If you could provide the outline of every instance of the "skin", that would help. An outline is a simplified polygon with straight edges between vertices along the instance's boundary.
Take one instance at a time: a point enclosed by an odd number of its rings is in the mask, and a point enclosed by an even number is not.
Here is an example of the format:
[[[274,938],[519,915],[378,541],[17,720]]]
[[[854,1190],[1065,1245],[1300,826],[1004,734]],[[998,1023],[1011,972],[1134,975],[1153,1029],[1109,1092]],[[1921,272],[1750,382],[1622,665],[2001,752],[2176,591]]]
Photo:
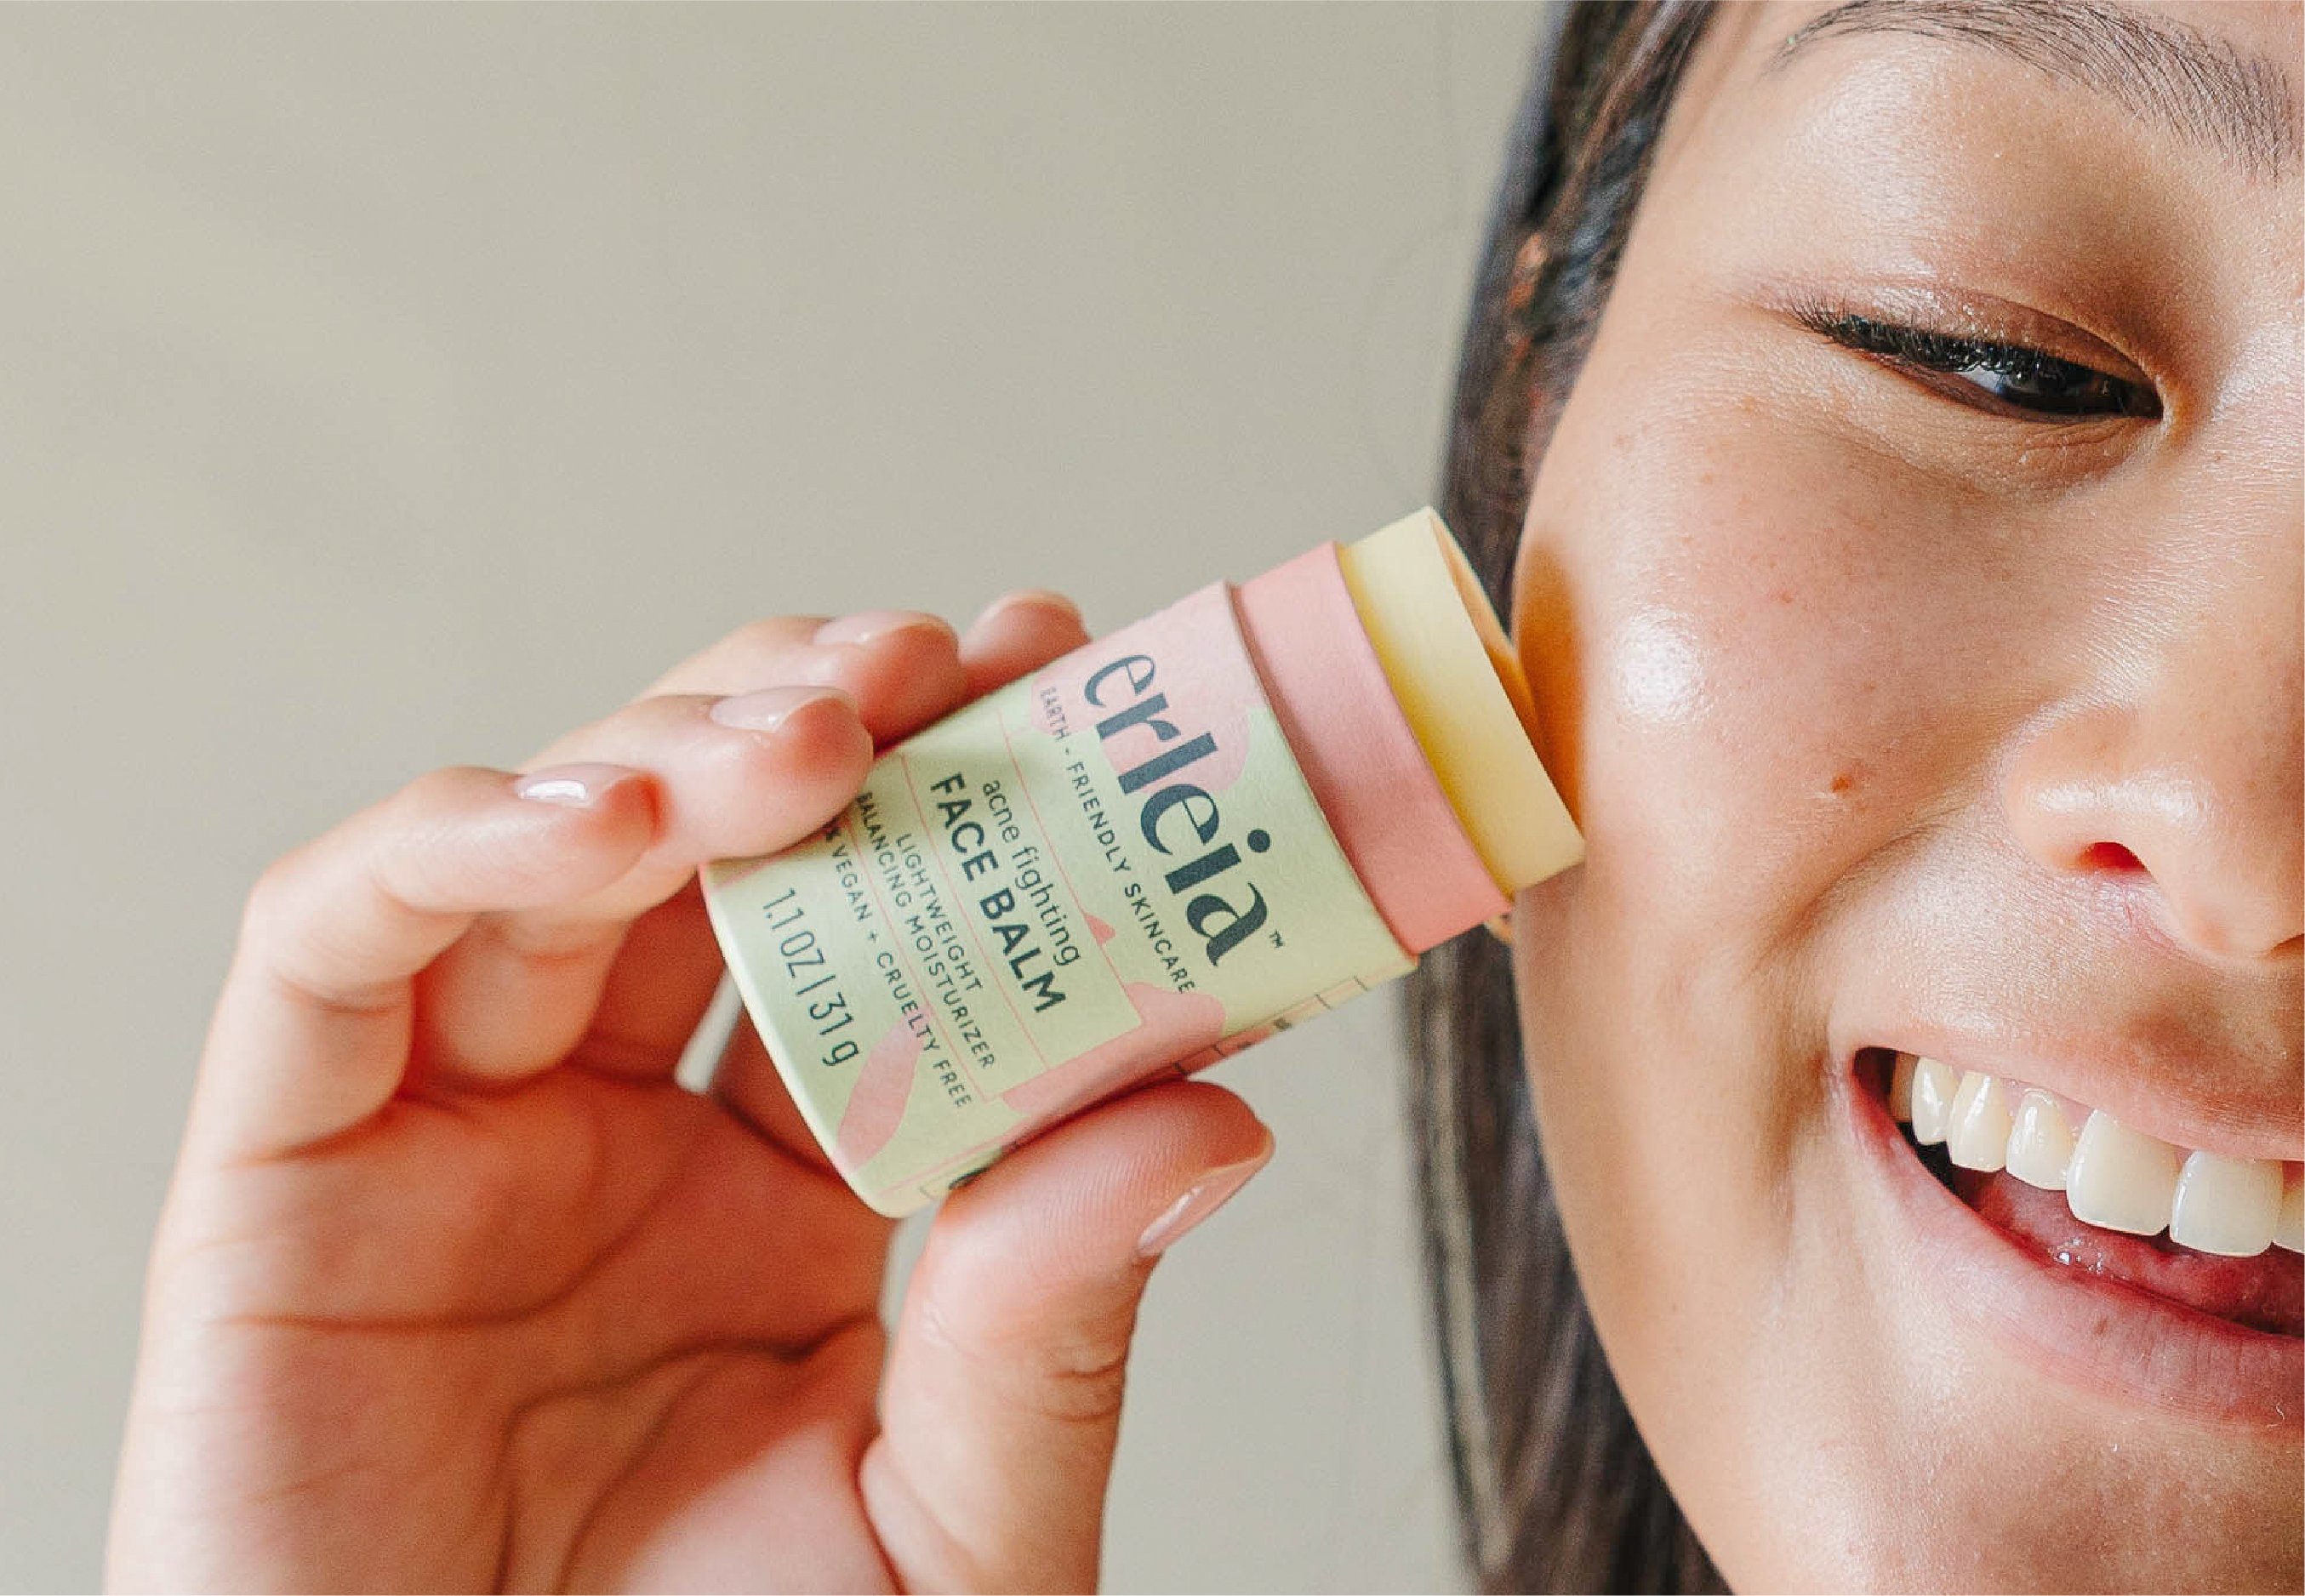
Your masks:
[[[1769,78],[1761,59],[1820,6],[1728,7],[1691,64],[1603,320],[1535,480],[1515,575],[1515,628],[1547,730],[1547,760],[1588,835],[1588,864],[1522,895],[1514,917],[1517,980],[1543,1138],[1582,1280],[1616,1374],[1667,1479],[1731,1583],[1746,1589],[2300,1589],[2299,1431],[2215,1423],[2051,1377],[1915,1267],[1915,1237],[1852,1139],[1839,1029],[1907,1001],[1961,1008],[1992,1028],[2152,1040],[2141,1062],[2077,1061],[2101,1105],[2115,1091],[2241,1155],[2301,1158],[2301,605],[2304,267],[2297,175],[2252,176],[2097,98],[1971,46],[1878,34],[1830,40]],[[1823,338],[1782,313],[1781,286],[1797,279],[1867,309],[1920,278],[2019,308],[2001,334],[2100,369],[2150,373],[2168,417],[2059,427],[1986,414]],[[2304,60],[2297,6],[2182,6],[2184,22],[2278,62]]]
[[[767,853],[808,835],[855,795],[874,748],[1085,641],[1076,610],[1057,596],[1023,592],[987,611],[965,636],[918,612],[772,619],[745,629],[677,668],[638,701],[531,760],[557,802],[521,796],[510,771],[441,770],[277,862],[256,889],[209,1039],[179,1165],[159,1227],[106,1558],[110,1584],[165,1589],[1089,1589],[1131,1328],[1152,1263],[1139,1238],[1190,1191],[1202,1218],[1271,1154],[1271,1134],[1232,1093],[1199,1082],[1155,1085],[1100,1108],[1016,1153],[941,1207],[892,1338],[876,1315],[891,1224],[859,1203],[817,1150],[749,1025],[740,1025],[705,1094],[671,1079],[721,970],[693,877],[702,861]],[[727,696],[758,690],[780,725],[725,726]]]

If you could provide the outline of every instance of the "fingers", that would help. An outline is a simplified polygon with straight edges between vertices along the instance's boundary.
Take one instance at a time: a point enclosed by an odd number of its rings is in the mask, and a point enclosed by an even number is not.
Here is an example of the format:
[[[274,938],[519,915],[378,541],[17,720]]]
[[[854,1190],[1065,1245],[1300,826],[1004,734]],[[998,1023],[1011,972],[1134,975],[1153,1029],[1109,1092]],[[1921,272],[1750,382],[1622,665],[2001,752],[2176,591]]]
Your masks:
[[[336,1134],[376,1111],[399,1085],[413,1021],[413,977],[462,936],[481,911],[580,896],[621,878],[650,846],[657,824],[655,786],[635,769],[594,764],[556,768],[523,777],[473,768],[436,771],[277,862],[251,894],[237,952],[212,1027],[191,1117],[193,1142],[222,1157],[262,1157]]]
[[[861,785],[875,740],[899,737],[948,710],[965,684],[1026,671],[1079,641],[1078,615],[1060,597],[1033,592],[992,606],[963,643],[940,619],[915,612],[871,611],[824,624],[789,616],[744,628],[668,675],[662,686],[745,690],[727,700],[679,692],[651,698],[559,740],[549,758],[614,761],[656,777],[664,808],[657,843],[624,879],[583,900],[485,916],[422,981],[418,1054],[427,1074],[445,1082],[507,1082],[550,1066],[575,1051],[579,1062],[629,1077],[669,1074],[710,998],[721,964],[692,879],[705,862],[771,853],[803,838],[838,811]],[[794,684],[761,687],[762,674],[780,669]],[[831,693],[858,693],[853,719]]]
[[[548,1065],[582,1037],[582,1063],[629,1078],[668,1076],[710,1004],[722,965],[693,874],[707,858],[745,856],[753,850],[654,860],[619,907],[637,917],[624,930],[604,904],[589,919],[563,913],[528,922],[515,915],[484,924],[450,954],[433,980],[427,1029],[455,1074],[504,1080]],[[751,623],[673,669],[652,686],[648,699],[741,696],[775,686],[823,686],[848,695],[872,741],[890,742],[948,709],[966,680],[950,626],[935,615],[913,611],[872,611],[838,618],[778,616]],[[605,742],[596,726],[566,736],[540,760],[596,756]]]
[[[593,1010],[591,1026],[579,1045],[578,1059],[584,1066],[634,1081],[670,1077],[715,997],[723,964],[696,879],[692,877],[668,900],[639,915],[617,939]]]
[[[681,989],[639,996],[620,989],[620,1010],[598,1027],[597,1062],[625,1075],[670,1068],[679,1052],[669,1033],[702,1010],[718,967],[708,944],[668,917],[640,929],[633,922],[682,891],[705,861],[772,853],[809,836],[838,811],[860,787],[872,756],[872,741],[846,697],[828,687],[773,687],[728,699],[675,695],[644,700],[558,743],[562,754],[647,771],[658,794],[658,823],[650,845],[618,878],[554,902],[489,914],[422,979],[415,1051],[429,1077],[455,1083],[510,1081],[560,1063],[595,1026],[596,1012],[613,964],[629,934],[650,968]],[[660,963],[667,950],[689,955],[676,966]]]
[[[796,1105],[747,1014],[740,1016],[719,1057],[709,1091],[763,1139],[806,1166],[837,1176],[837,1169]]]
[[[771,684],[825,685],[843,691],[855,703],[876,742],[884,745],[933,720],[961,701],[968,681],[952,626],[935,615],[915,611],[866,611],[825,622],[813,617],[776,617],[745,625],[668,673],[652,686],[648,696],[744,693]],[[557,747],[548,758],[565,757]]]
[[[1094,1590],[1101,1510],[1118,1424],[1123,1372],[1139,1300],[1155,1252],[1232,1194],[1272,1154],[1271,1134],[1234,1094],[1205,1082],[1170,1082],[1134,1091],[1020,1149],[946,1202],[910,1282],[881,1391],[882,1432],[864,1456],[860,1482],[880,1542],[906,1589]]]
[[[965,694],[1029,669],[1080,641],[1077,615],[1059,598],[1034,593],[991,607],[963,641],[940,619],[913,612],[871,612],[830,622],[795,616],[747,627],[670,674],[671,691],[564,739],[539,764],[526,797],[506,773],[472,769],[438,772],[282,861],[252,896],[241,948],[217,1015],[193,1120],[215,1147],[253,1157],[305,1145],[353,1125],[388,1100],[412,1061],[447,1078],[507,1079],[558,1061],[594,1022],[599,1062],[625,1073],[668,1072],[710,997],[719,964],[690,880],[704,861],[774,852],[810,834],[855,794],[875,746],[947,712]]]
[[[961,657],[971,697],[981,695],[1057,658],[1089,641],[1078,609],[1061,595],[1041,590],[1019,590],[993,601],[973,624],[961,643]]]
[[[950,628],[932,615],[882,610],[826,623],[811,616],[759,622],[730,635],[667,675],[658,684],[663,691],[707,692],[755,686],[779,667],[823,677],[857,694],[865,722],[883,745],[955,707],[943,700],[953,677],[943,650],[954,643]],[[692,884],[636,922],[614,958],[586,1045],[588,1062],[626,1074],[669,1074],[712,997],[722,966],[700,896]],[[1059,594],[1023,589],[994,600],[957,641],[957,665],[967,697],[974,697],[1050,661],[1086,641],[1077,609]],[[740,1023],[715,1073],[716,1090],[739,1114],[803,1160],[828,1167],[749,1023]],[[905,705],[869,696],[891,678],[945,683]],[[812,640],[826,633],[870,641],[831,644],[837,664],[816,663],[824,646]]]
[[[833,685],[848,693],[882,745],[1088,641],[1078,609],[1062,595],[1040,589],[1020,589],[997,598],[959,638],[941,618],[923,611],[866,611],[829,621],[812,616],[774,617],[742,627],[660,677],[649,694],[739,693],[775,682]]]

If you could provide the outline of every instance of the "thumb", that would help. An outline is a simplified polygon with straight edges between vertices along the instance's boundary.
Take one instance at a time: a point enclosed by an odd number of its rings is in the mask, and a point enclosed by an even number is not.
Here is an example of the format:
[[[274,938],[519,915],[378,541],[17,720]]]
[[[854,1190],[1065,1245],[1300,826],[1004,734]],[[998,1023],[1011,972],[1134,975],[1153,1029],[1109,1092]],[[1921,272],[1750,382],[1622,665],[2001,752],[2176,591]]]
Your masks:
[[[910,1281],[880,1392],[880,1431],[861,1461],[860,1489],[885,1553],[905,1589],[1088,1592],[1096,1585],[1103,1500],[1118,1427],[1126,1362],[1139,1301],[1159,1251],[1228,1198],[1272,1157],[1272,1134],[1235,1093],[1203,1082],[1167,1082],[1130,1092],[1020,1148],[946,1201]]]

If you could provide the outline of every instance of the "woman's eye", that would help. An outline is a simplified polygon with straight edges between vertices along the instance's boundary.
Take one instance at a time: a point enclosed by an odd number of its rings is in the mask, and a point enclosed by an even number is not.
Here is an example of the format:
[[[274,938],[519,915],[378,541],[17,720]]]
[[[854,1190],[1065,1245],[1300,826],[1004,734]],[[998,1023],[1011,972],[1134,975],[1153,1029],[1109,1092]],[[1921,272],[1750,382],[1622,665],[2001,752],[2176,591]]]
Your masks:
[[[2148,386],[2024,347],[1931,332],[1846,313],[1804,313],[1799,319],[1826,339],[1927,376],[1927,385],[1956,400],[1990,412],[2029,419],[2085,420],[2106,416],[2156,418],[2162,412],[2157,394]]]

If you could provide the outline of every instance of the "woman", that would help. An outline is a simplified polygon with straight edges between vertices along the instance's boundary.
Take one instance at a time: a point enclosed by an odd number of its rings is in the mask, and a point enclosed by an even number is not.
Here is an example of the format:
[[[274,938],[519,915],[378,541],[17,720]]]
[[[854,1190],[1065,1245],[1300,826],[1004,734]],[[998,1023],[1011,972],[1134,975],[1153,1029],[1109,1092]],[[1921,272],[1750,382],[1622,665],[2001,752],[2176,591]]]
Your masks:
[[[2073,1219],[2111,1164],[2060,1194],[1907,1141],[1887,1099],[1908,1076],[1920,1119],[1939,1062],[1968,1076],[1961,1143],[2003,1091],[2252,1169],[2301,1158],[2301,403],[2297,8],[1815,0],[1797,6],[1579,8],[1517,140],[1466,347],[1447,513],[1510,608],[1589,862],[1515,904],[1510,952],[1474,938],[1416,978],[1429,1217],[1469,1546],[1485,1585],[2297,1588],[2301,1568],[2298,1254],[2275,1247],[2230,1260]],[[1024,1148],[945,1204],[891,1339],[873,1313],[888,1226],[846,1195],[742,1027],[706,1097],[669,1080],[719,971],[691,872],[802,836],[855,789],[872,747],[1082,641],[1069,606],[1026,591],[955,634],[934,617],[882,613],[762,622],[674,670],[652,693],[511,774],[441,771],[280,862],[253,895],[157,1242],[110,1551],[121,1583],[1088,1586],[1131,1320],[1152,1259],[1262,1164],[1271,1138],[1235,1097],[1204,1082],[1141,1090]]]

